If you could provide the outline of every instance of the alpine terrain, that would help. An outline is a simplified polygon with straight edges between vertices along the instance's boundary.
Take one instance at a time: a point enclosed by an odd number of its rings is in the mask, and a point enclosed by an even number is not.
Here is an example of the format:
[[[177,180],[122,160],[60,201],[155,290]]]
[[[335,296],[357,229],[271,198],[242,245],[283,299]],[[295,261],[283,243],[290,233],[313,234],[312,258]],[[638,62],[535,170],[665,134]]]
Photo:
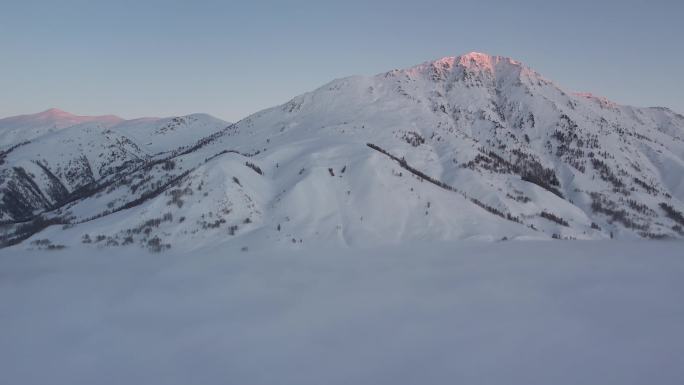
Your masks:
[[[469,239],[536,239],[681,238],[684,234],[684,117],[668,109],[623,106],[590,94],[570,93],[515,59],[470,52],[376,75],[342,78],[232,124],[201,113],[178,117],[126,120],[113,116],[83,117],[56,110],[0,120],[0,216],[3,245],[24,248],[60,248],[80,244],[95,248],[135,245],[154,251],[192,249],[208,243],[250,249],[273,243],[292,246],[322,241],[354,246],[403,241]]]

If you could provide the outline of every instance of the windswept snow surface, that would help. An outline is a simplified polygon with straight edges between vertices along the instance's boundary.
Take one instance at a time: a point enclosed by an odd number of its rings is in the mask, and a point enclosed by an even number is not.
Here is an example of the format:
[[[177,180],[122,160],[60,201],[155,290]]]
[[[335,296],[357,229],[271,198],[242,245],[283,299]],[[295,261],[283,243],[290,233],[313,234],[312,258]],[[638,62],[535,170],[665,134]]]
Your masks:
[[[240,250],[235,246],[198,249],[192,256],[175,250],[153,255],[135,246],[95,251],[84,247],[55,251],[29,251],[17,248],[0,250],[0,371],[3,384],[167,384],[299,384],[601,384],[680,384],[684,374],[684,261],[681,242],[577,241],[417,243],[369,248],[333,248],[305,245],[299,250]]]

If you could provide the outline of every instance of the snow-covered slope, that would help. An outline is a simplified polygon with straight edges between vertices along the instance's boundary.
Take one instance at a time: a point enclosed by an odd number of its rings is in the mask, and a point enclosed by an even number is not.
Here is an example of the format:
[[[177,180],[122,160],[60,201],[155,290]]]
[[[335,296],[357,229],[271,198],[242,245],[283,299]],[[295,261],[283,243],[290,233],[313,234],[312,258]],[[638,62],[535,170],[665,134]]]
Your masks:
[[[443,239],[681,237],[684,224],[684,117],[666,109],[622,106],[589,94],[569,93],[521,63],[508,58],[472,53],[456,57],[449,57],[369,77],[358,76],[336,80],[320,88],[227,126],[203,114],[163,121],[122,122],[107,129],[136,145],[120,147],[116,171],[95,176],[87,194],[68,195],[57,204],[30,207],[32,215],[48,208],[34,228],[53,223],[67,224],[65,229],[56,225],[32,238],[66,244],[83,241],[99,245],[140,244],[155,250],[237,240],[252,246],[275,241],[294,245],[304,242],[336,240],[344,244]],[[17,167],[19,160],[35,164],[39,159],[27,144],[5,156],[4,173]],[[5,219],[17,221],[4,204]],[[74,137],[64,129],[59,133],[70,139]],[[4,177],[5,184],[18,178]]]
[[[187,116],[168,118],[146,118],[127,121],[120,120],[115,124],[87,117],[61,122],[64,126],[73,122],[77,124],[49,131],[35,138],[17,143],[0,152],[0,220],[7,222],[26,220],[38,212],[58,207],[66,202],[91,195],[94,188],[107,180],[118,178],[166,153],[181,149],[196,138],[206,136],[225,128],[229,123],[204,114],[196,114]],[[41,120],[42,113],[32,117],[20,117],[22,122]],[[13,130],[21,134],[20,126],[8,126],[9,131]],[[63,116],[74,116],[64,112]],[[12,117],[3,121],[12,121]]]

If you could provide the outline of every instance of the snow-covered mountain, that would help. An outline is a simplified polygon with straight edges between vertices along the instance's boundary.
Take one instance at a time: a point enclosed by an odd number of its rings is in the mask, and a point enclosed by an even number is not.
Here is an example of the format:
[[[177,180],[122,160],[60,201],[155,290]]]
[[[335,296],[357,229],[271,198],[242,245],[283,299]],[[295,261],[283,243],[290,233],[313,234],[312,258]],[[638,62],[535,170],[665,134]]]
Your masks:
[[[684,233],[684,117],[664,108],[639,108],[619,105],[591,94],[570,93],[514,59],[471,52],[369,77],[356,76],[337,80],[230,125],[207,115],[125,121],[94,118],[9,143],[0,155],[0,218],[5,222],[5,242],[11,244],[30,237],[21,247],[53,247],[81,242],[98,247],[135,244],[155,250],[196,247],[208,242],[222,242],[242,248],[277,242],[290,245],[331,240],[347,245],[416,240],[542,238],[681,237]],[[0,133],[31,130],[32,115],[1,120]]]
[[[23,115],[0,119],[0,149],[5,149],[11,146],[40,137],[40,136],[82,123],[95,123],[107,127],[120,123],[123,119],[113,115],[99,116],[79,116],[54,108],[35,114]]]

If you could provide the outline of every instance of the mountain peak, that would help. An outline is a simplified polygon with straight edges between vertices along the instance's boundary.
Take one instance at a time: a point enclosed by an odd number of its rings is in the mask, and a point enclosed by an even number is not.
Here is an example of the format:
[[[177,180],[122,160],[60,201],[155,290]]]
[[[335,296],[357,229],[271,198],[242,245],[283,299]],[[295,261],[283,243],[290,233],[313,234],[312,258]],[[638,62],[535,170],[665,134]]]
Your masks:
[[[79,116],[62,110],[57,108],[52,108],[38,113],[13,116],[0,119],[0,146],[13,142],[31,140],[37,137],[53,131],[85,123],[93,123],[105,127],[110,127],[124,121],[122,118],[113,115],[93,116]]]
[[[58,118],[62,118],[69,117],[67,118],[76,117],[76,115],[75,115],[60,109],[56,108],[51,108],[36,114],[37,116],[50,117]]]
[[[509,57],[489,55],[489,54],[474,51],[462,55],[457,58],[458,64],[466,68],[477,70],[485,70],[493,72],[496,65],[502,62],[516,66],[527,68],[520,62]]]
[[[475,71],[481,71],[494,72],[496,66],[502,63],[521,68],[524,72],[534,72],[518,61],[508,57],[491,55],[486,53],[473,51],[457,56],[447,56],[431,61],[426,62],[411,68],[411,70],[424,70],[428,68],[435,67],[441,70],[449,70],[455,67],[460,67]]]
[[[454,64],[458,64],[464,67],[469,67],[492,68],[498,57],[495,57],[491,55],[473,51],[456,57],[454,56],[448,56],[432,61],[432,64],[441,67],[453,67]]]
[[[73,119],[86,121],[103,120],[124,120],[117,116],[109,114],[107,115],[78,115],[62,110],[58,108],[51,108],[36,114],[34,116],[40,117],[60,119]]]
[[[485,69],[491,71],[493,71],[494,64],[496,60],[493,56],[486,54],[478,52],[469,52],[469,53],[462,55],[458,58],[458,63],[462,66],[468,68]]]
[[[474,51],[472,51],[459,56],[461,59],[477,61],[481,62],[490,61],[493,57],[493,56],[485,53]]]
[[[479,74],[476,76],[484,76],[489,79],[500,77],[510,78],[519,77],[528,78],[536,80],[543,79],[540,74],[518,61],[508,57],[491,55],[486,53],[473,51],[457,56],[448,56],[425,62],[403,70],[396,70],[388,72],[390,73],[405,73],[411,76],[416,76],[420,74],[429,76],[435,79],[447,80],[450,79],[450,73],[455,72],[459,74],[464,70],[472,74]]]

